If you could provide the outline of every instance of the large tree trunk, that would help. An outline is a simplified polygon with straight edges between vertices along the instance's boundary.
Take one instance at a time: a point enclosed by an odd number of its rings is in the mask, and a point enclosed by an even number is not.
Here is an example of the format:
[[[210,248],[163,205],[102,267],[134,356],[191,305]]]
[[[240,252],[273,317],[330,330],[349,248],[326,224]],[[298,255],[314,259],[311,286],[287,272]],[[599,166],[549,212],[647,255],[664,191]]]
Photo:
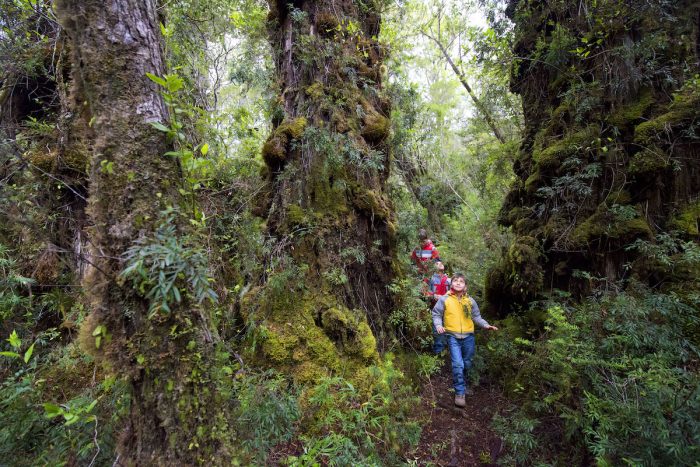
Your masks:
[[[333,354],[330,371],[342,371],[336,357],[340,355],[361,366],[374,360],[376,353],[373,334],[381,346],[390,340],[387,318],[392,306],[387,287],[393,276],[392,262],[395,228],[393,209],[384,190],[389,168],[390,105],[381,90],[381,61],[385,52],[377,41],[380,18],[371,3],[339,1],[270,1],[270,36],[275,55],[276,76],[281,90],[273,132],[263,148],[269,186],[265,209],[268,231],[279,242],[277,252],[289,256],[299,272],[294,279],[300,286],[289,299],[292,309],[266,302],[268,325],[276,338],[280,338],[278,319],[284,323],[289,315],[301,315],[298,334],[283,337],[294,341],[280,355],[273,351],[281,346],[270,343],[266,350],[269,358],[292,362],[294,354],[306,354],[292,365],[311,367],[301,378],[311,378],[327,364],[310,347],[322,341],[325,355]]]
[[[698,17],[700,6],[697,1],[655,2],[635,1],[561,2],[556,3],[512,1],[508,11],[516,23],[515,55],[522,58],[512,77],[512,89],[523,97],[526,132],[515,168],[517,179],[502,208],[500,222],[513,228],[514,239],[500,267],[491,272],[487,287],[488,300],[504,313],[514,304],[524,304],[544,291],[559,288],[583,296],[595,286],[615,286],[632,276],[656,286],[668,280],[689,280],[678,270],[669,270],[628,246],[637,239],[653,242],[657,234],[673,231],[683,240],[698,239],[700,176],[700,142],[696,129],[700,119],[700,87],[690,78],[698,72]],[[577,278],[571,277],[575,270],[583,271]]]
[[[85,284],[92,311],[81,330],[82,344],[108,362],[113,370],[128,379],[132,387],[130,419],[119,448],[120,461],[132,465],[175,465],[223,462],[226,456],[219,442],[226,432],[225,414],[219,409],[211,368],[213,349],[201,317],[204,312],[184,299],[180,306],[173,305],[172,312],[157,311],[149,316],[149,301],[137,290],[119,278],[125,252],[139,238],[150,238],[158,224],[159,212],[177,204],[177,182],[180,178],[177,160],[163,154],[170,149],[164,134],[152,127],[151,123],[169,121],[163,100],[145,73],[162,75],[164,70],[155,0],[116,0],[106,1],[63,0],[55,2],[55,10],[71,41],[75,93],[84,96],[87,118],[93,131],[89,205],[88,210],[93,226],[90,233],[95,267]]]

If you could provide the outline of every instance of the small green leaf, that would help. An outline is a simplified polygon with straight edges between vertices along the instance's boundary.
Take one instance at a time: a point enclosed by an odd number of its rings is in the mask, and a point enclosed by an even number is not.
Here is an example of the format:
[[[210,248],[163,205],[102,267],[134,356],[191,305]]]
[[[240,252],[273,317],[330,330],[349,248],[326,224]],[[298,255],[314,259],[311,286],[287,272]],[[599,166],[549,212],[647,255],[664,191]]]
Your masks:
[[[97,336],[95,339],[95,343],[96,349],[98,349],[100,348],[102,336]]]
[[[6,351],[2,351],[1,353],[0,351],[0,356],[4,356],[14,358],[20,358],[22,357],[18,354],[14,352]]]
[[[151,73],[146,72],[146,75],[150,80],[164,87],[166,87],[166,80],[163,79]]]
[[[206,156],[209,150],[209,146],[206,142],[205,145],[204,143],[200,149],[201,154],[204,156]]]
[[[80,420],[79,416],[76,415],[71,413],[66,413],[63,415],[66,421],[64,425],[64,426],[68,426],[72,425],[76,423]]]
[[[170,131],[170,129],[161,123],[159,122],[150,122],[151,126],[158,130],[166,133]]]
[[[13,330],[10,336],[7,340],[13,348],[18,349],[21,347],[21,340],[18,335],[16,331],[17,330]]]
[[[62,409],[58,406],[54,404],[50,403],[44,403],[43,406],[45,411],[45,415],[49,418],[53,418],[61,414],[62,413]]]
[[[34,349],[35,343],[33,343],[25,353],[24,356],[24,362],[27,363],[28,363],[31,358]]]
[[[98,401],[97,399],[96,399],[91,402],[91,403],[85,410],[86,414],[87,413],[91,412],[96,405]]]

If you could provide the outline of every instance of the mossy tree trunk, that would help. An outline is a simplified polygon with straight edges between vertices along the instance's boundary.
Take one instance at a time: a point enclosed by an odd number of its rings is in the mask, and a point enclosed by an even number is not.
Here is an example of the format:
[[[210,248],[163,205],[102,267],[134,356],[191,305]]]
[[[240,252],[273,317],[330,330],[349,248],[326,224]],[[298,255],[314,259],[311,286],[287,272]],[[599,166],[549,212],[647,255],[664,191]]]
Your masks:
[[[30,4],[5,4],[0,19],[7,31],[0,52],[0,176],[0,242],[12,250],[22,266],[21,273],[34,279],[30,293],[39,295],[51,291],[66,290],[61,286],[79,282],[86,265],[81,253],[86,245],[83,229],[86,223],[85,209],[87,193],[86,154],[83,139],[87,125],[78,115],[66,90],[70,69],[66,44],[59,25],[51,14],[51,1],[41,1]],[[42,314],[42,325],[69,328],[73,325],[72,317],[57,312]]]
[[[131,385],[130,419],[118,449],[121,463],[132,465],[178,465],[200,463],[224,463],[230,454],[222,441],[227,432],[226,411],[219,406],[213,368],[214,348],[201,317],[205,311],[184,300],[169,313],[158,311],[149,317],[149,302],[140,292],[119,279],[125,251],[139,238],[151,236],[156,228],[160,211],[178,204],[176,181],[180,176],[177,160],[163,154],[170,149],[164,133],[153,128],[152,123],[169,121],[163,100],[145,73],[163,75],[164,70],[155,0],[116,0],[106,1],[62,0],[55,3],[56,13],[71,41],[74,85],[85,99],[86,115],[92,129],[89,215],[93,225],[90,232],[95,268],[84,284],[92,312],[81,329],[82,344],[103,359],[113,371],[128,379]]]
[[[281,92],[271,134],[263,148],[268,184],[265,209],[268,231],[279,242],[277,251],[289,256],[301,271],[295,278],[302,286],[293,302],[308,304],[305,323],[320,332],[319,339],[332,341],[338,355],[347,355],[356,351],[371,357],[375,352],[355,346],[357,340],[371,341],[371,337],[355,327],[367,321],[380,346],[389,342],[390,332],[387,322],[391,301],[387,288],[394,275],[392,264],[395,229],[393,208],[384,189],[389,169],[390,103],[381,88],[383,49],[378,42],[380,16],[371,2],[325,1],[270,1],[269,32],[275,55],[276,78]],[[297,347],[308,344],[308,338],[297,336]],[[292,345],[287,356],[292,360]]]
[[[504,313],[514,304],[525,304],[542,292],[556,287],[581,296],[597,286],[616,286],[632,276],[658,286],[675,275],[627,246],[639,238],[653,243],[658,234],[676,230],[681,240],[698,239],[700,176],[700,142],[696,129],[700,120],[700,84],[693,76],[698,73],[698,18],[700,6],[697,1],[604,1],[592,2],[549,2],[511,1],[508,11],[516,25],[515,55],[522,58],[512,75],[511,88],[522,96],[526,128],[520,154],[514,166],[517,179],[501,210],[500,223],[513,228],[514,239],[500,267],[490,273],[487,286],[488,300]],[[576,278],[571,276],[576,270],[584,272]]]

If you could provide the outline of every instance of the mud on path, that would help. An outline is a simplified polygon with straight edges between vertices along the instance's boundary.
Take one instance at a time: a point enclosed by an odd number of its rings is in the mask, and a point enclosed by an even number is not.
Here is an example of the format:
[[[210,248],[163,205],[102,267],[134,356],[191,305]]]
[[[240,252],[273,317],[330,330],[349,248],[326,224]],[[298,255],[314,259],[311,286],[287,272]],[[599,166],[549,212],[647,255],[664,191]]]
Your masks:
[[[454,406],[454,394],[452,390],[452,377],[449,357],[445,357],[445,363],[439,372],[430,378],[429,383],[425,384],[421,392],[420,416],[424,421],[420,442],[418,446],[410,455],[406,456],[406,461],[415,460],[419,466],[473,466],[494,465],[503,450],[503,444],[499,437],[490,428],[492,418],[504,404],[504,398],[497,388],[482,381],[481,385],[473,388],[474,394],[466,399],[467,405],[463,410]]]

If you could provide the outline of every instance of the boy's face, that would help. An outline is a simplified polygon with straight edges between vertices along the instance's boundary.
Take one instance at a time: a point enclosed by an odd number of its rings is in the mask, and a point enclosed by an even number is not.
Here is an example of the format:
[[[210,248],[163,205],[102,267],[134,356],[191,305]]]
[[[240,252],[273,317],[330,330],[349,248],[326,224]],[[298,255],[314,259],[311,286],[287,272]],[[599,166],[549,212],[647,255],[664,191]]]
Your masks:
[[[435,264],[435,268],[438,273],[443,273],[445,269],[444,265],[442,262],[438,261]]]
[[[422,239],[421,242],[422,246],[427,246],[430,242],[430,238],[424,238],[426,239]]]
[[[464,279],[460,277],[459,277],[452,280],[451,287],[454,292],[460,293],[465,291],[466,289],[466,283]]]

